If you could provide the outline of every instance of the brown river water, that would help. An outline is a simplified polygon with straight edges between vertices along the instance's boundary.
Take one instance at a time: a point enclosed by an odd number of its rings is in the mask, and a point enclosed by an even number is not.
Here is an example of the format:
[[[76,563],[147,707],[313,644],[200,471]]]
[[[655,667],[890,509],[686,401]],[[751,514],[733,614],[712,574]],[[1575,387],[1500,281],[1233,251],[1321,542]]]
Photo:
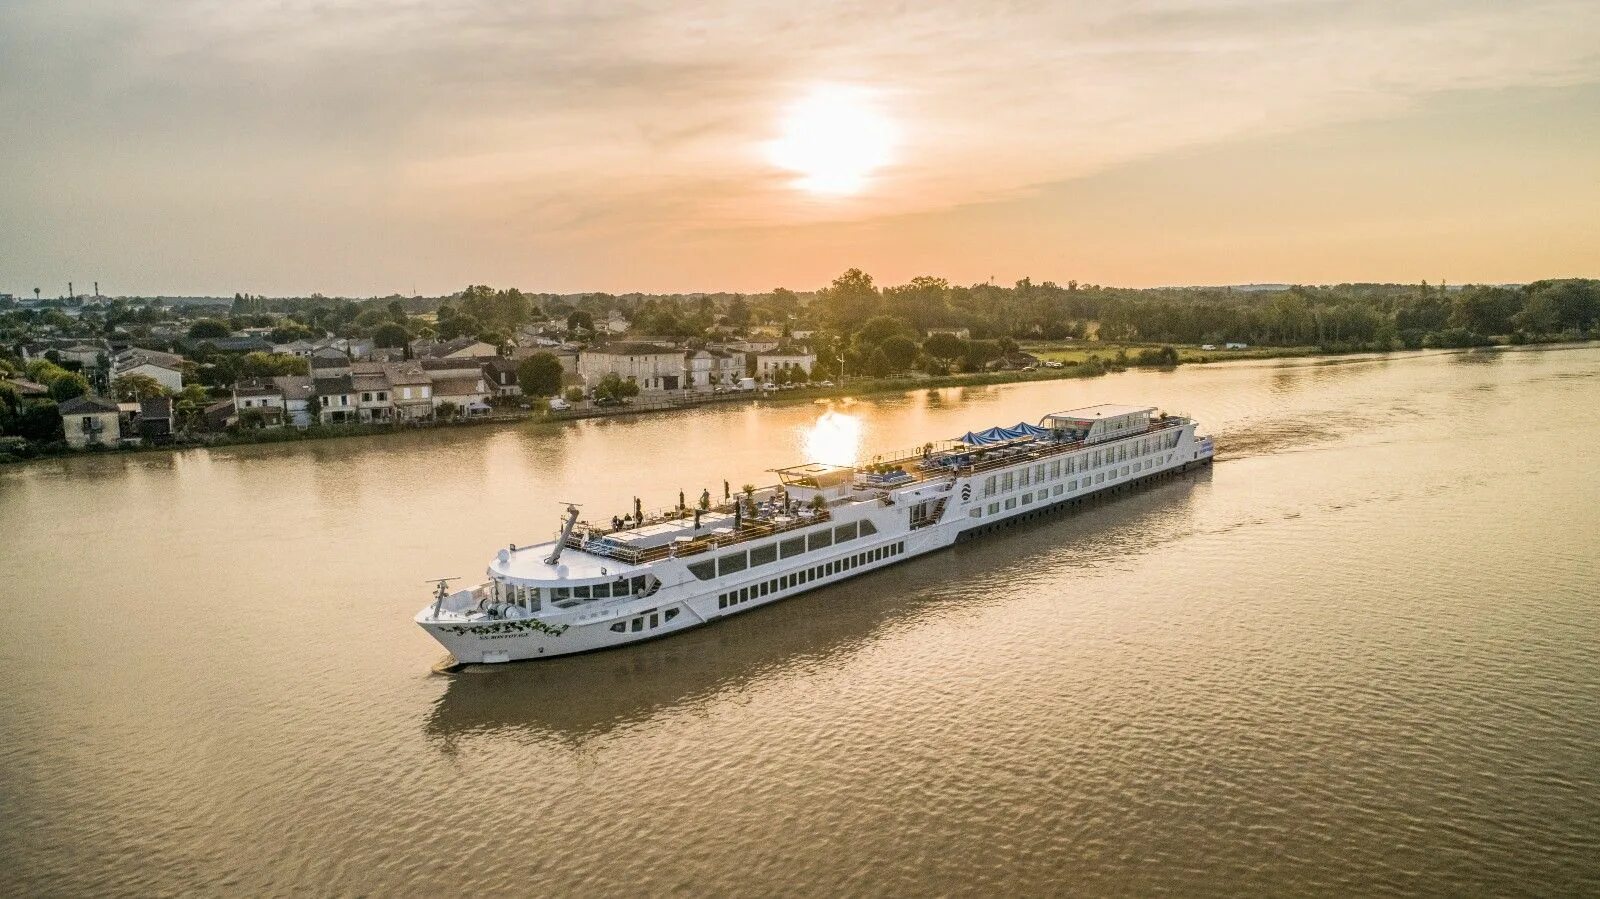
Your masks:
[[[652,417],[426,432],[383,438],[54,460],[0,469],[5,621],[0,648],[0,894],[721,894],[1597,894],[1600,878],[1600,346],[1235,363],[1080,380],[910,393],[846,405],[868,455],[1094,402],[1141,402],[1196,416],[1220,445],[1216,466],[1062,518],[1041,521],[663,641],[595,655],[433,674],[444,652],[412,623],[433,576],[479,574],[500,545],[549,539],[565,500],[607,520],[638,495],[657,508],[800,460],[818,405],[728,406]]]

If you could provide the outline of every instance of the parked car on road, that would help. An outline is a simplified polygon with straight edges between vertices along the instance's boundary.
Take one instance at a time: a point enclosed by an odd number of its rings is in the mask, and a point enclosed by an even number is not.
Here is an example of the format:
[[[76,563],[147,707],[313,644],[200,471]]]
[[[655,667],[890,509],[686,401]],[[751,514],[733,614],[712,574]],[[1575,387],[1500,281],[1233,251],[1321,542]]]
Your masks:
[[[551,411],[569,411],[573,406],[561,397],[551,397],[548,402],[548,406]]]

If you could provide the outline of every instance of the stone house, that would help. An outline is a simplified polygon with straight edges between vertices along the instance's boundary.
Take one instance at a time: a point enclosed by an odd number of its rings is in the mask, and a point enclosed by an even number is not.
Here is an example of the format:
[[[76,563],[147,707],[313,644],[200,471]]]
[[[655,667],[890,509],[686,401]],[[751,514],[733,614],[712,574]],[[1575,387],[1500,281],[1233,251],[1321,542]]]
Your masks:
[[[68,445],[77,450],[96,445],[114,447],[123,443],[122,424],[122,412],[119,402],[104,397],[89,395],[84,395],[67,400],[58,406],[58,411],[62,418],[65,438]]]
[[[679,390],[684,377],[684,359],[682,351],[674,347],[647,343],[624,342],[605,346],[586,349],[580,353],[578,363],[580,376],[586,388],[593,389],[606,374],[615,373],[625,380],[633,380],[643,392],[653,392]]]

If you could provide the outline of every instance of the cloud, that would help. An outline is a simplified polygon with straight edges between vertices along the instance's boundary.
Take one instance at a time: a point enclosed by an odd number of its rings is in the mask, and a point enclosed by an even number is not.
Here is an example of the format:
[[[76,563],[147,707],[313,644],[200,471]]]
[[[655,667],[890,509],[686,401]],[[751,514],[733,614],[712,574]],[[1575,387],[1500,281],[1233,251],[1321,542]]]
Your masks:
[[[621,236],[858,220],[986,203],[1181,149],[1403,113],[1438,92],[1589,83],[1600,79],[1600,5],[1589,0],[1334,2],[1326,0],[1162,0],[1096,5],[1037,2],[878,3],[825,0],[808,4],[520,2],[509,0],[191,0],[10,0],[0,8],[0,113],[17,139],[8,185],[0,190],[9,207],[41,212],[64,196],[90,208],[193,208],[183,185],[203,185],[210,201],[247,221],[347,206],[353,218],[377,196],[404,197],[388,214],[470,234],[513,222],[546,249]],[[854,84],[877,90],[895,119],[903,150],[865,197],[822,204],[794,194],[761,150],[777,131],[779,110],[818,83]]]

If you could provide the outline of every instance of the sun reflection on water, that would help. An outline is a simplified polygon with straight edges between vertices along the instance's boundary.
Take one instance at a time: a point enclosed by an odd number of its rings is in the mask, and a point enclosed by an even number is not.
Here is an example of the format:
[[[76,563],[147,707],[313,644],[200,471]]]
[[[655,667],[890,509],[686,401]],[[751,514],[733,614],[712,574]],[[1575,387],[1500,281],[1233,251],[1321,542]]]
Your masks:
[[[802,429],[802,442],[806,461],[838,465],[853,465],[858,459],[862,443],[863,423],[858,417],[829,408],[808,428]]]

